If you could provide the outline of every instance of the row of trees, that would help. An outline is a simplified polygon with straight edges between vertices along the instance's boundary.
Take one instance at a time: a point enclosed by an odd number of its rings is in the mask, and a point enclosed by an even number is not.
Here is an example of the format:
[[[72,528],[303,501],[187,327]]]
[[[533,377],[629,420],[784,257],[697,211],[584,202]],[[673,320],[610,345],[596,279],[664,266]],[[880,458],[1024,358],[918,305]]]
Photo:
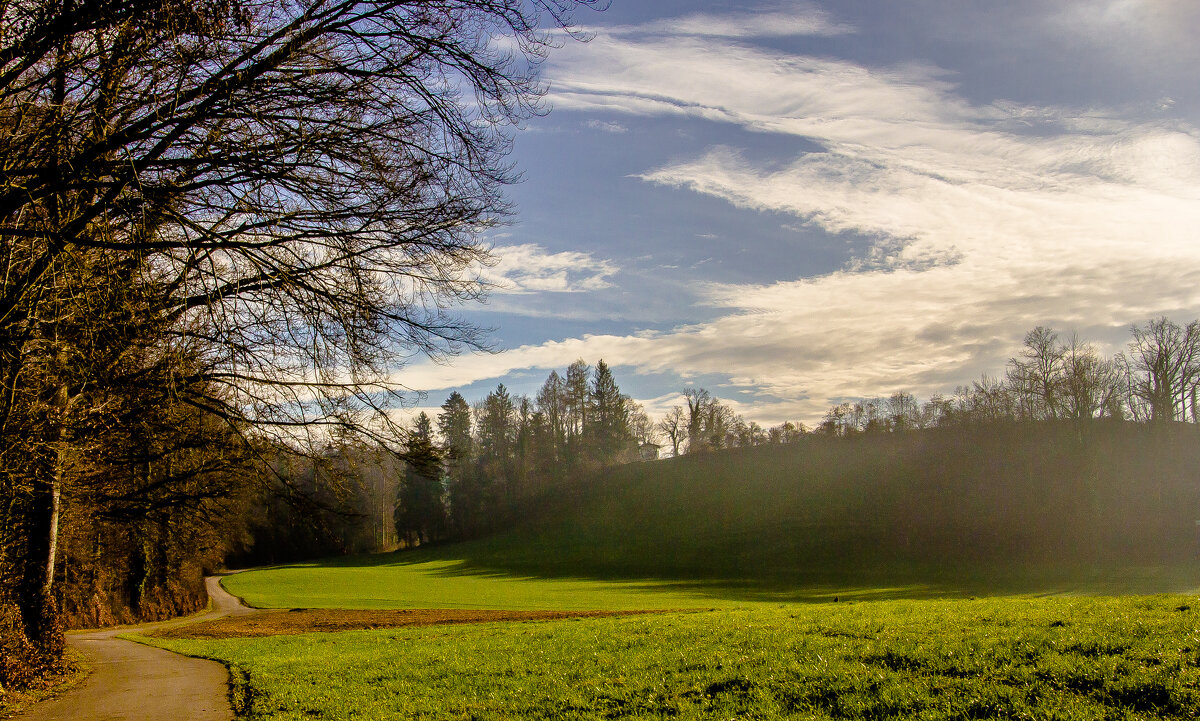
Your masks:
[[[332,435],[388,444],[404,437],[385,411],[404,389],[391,379],[413,352],[441,356],[478,343],[476,331],[446,313],[453,304],[481,296],[478,265],[489,257],[481,232],[505,216],[512,125],[540,110],[537,68],[554,41],[538,27],[563,24],[570,9],[596,0],[395,0],[387,2],[324,0],[25,0],[0,3],[0,641],[0,688],[35,679],[62,656],[61,611],[91,603],[97,616],[154,616],[202,602],[199,567],[222,554],[225,519],[236,516],[249,469],[273,473],[275,450],[325,448]]]
[[[602,359],[593,368],[580,359],[568,367],[563,375],[553,371],[534,398],[512,395],[502,384],[472,407],[460,393],[451,393],[434,422],[423,412],[416,420],[405,454],[407,465],[395,513],[396,527],[407,544],[419,544],[446,537],[471,537],[508,520],[521,503],[535,495],[596,468],[636,460],[651,431],[651,424],[641,407],[621,392],[610,369]]]
[[[962,423],[1000,421],[1071,421],[1081,426],[1088,421],[1105,418],[1149,423],[1200,422],[1200,320],[1181,325],[1162,316],[1131,328],[1131,338],[1125,351],[1106,358],[1096,347],[1073,334],[1066,337],[1051,329],[1040,326],[1026,333],[1020,352],[1009,360],[1004,376],[997,378],[985,375],[968,386],[959,386],[951,396],[936,395],[922,404],[909,393],[832,406],[815,432],[831,435],[850,435],[862,432],[907,430]]]
[[[610,368],[601,360],[593,369],[581,360],[549,376],[534,398],[513,395],[502,384],[474,405],[454,392],[433,420],[422,413],[409,431],[403,464],[365,447],[342,443],[319,458],[289,461],[287,489],[301,489],[289,503],[286,491],[259,503],[262,523],[254,532],[261,554],[246,557],[253,562],[274,562],[316,555],[373,550],[479,535],[509,522],[529,499],[602,467],[656,456],[661,442],[673,456],[758,446],[795,444],[813,436],[847,436],[1003,421],[1081,421],[1104,418],[1196,421],[1195,390],[1200,371],[1200,324],[1179,325],[1161,317],[1134,328],[1127,353],[1106,359],[1091,345],[1040,326],[1029,332],[1002,379],[983,378],[948,397],[936,396],[923,403],[908,393],[833,406],[814,430],[790,421],[768,428],[747,420],[704,388],[685,388],[682,405],[673,407],[656,422],[618,388]]]
[[[650,428],[650,440],[664,440],[671,446],[671,455],[676,456],[686,453],[700,453],[730,448],[747,447],[769,444],[795,443],[807,430],[802,423],[785,422],[765,429],[754,421],[748,421],[704,388],[687,388],[682,393],[686,406],[673,406],[666,415]]]
[[[1068,420],[1078,422],[1103,418],[1148,422],[1183,421],[1200,423],[1200,320],[1181,325],[1162,316],[1132,327],[1127,351],[1105,358],[1094,345],[1073,334],[1066,337],[1051,329],[1040,326],[1026,333],[1019,353],[1010,359],[1003,377],[984,376],[970,385],[960,386],[949,396],[936,394],[924,403],[908,392],[898,392],[888,397],[843,402],[830,408],[820,423],[811,431],[802,423],[787,422],[768,428],[747,420],[704,388],[688,388],[682,392],[683,405],[673,406],[640,440],[664,443],[676,455],[750,446],[794,443],[808,433],[842,436],[865,432],[913,430],[957,423],[1003,420]]]

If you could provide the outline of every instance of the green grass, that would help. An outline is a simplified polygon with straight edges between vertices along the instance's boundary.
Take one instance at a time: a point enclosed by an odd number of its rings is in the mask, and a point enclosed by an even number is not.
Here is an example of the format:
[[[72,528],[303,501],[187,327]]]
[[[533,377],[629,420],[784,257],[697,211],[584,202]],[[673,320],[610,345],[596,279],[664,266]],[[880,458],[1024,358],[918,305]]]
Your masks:
[[[706,608],[779,603],[912,598],[965,598],[973,595],[1022,594],[1143,594],[1163,591],[1190,592],[1200,587],[1200,570],[1194,564],[1162,567],[1048,569],[985,573],[930,568],[918,573],[907,567],[881,572],[814,573],[806,577],[791,575],[780,577],[749,573],[743,579],[679,578],[606,579],[570,577],[553,566],[505,570],[503,561],[488,565],[501,551],[487,544],[507,545],[511,539],[461,544],[426,551],[360,556],[248,571],[224,578],[223,585],[250,605],[267,608],[356,608],[360,609],[463,608],[539,610],[606,610]]]
[[[449,608],[529,610],[589,610],[676,609],[731,604],[704,592],[704,585],[657,580],[618,583],[595,580],[534,578],[468,568],[462,560],[430,558],[429,554],[407,554],[403,553],[335,560],[316,564],[302,564],[246,572],[226,577],[221,581],[229,591],[255,607],[355,608],[360,609]]]
[[[1106,460],[1137,437],[1078,457],[1043,444],[1013,455],[1005,442],[932,436],[913,449],[896,439],[867,444],[755,450],[623,467],[557,494],[507,533],[470,543],[251,571],[224,579],[227,589],[257,606],[323,608],[706,609],[657,615],[530,623],[435,627],[252,639],[150,642],[228,663],[246,719],[292,719],[887,718],[1200,719],[1200,601],[1185,595],[1104,597],[1072,595],[1194,592],[1200,583],[1194,524],[1194,481],[1183,496],[1167,486],[1145,489],[1141,480],[1167,477],[1153,465],[1129,467]],[[1047,469],[1074,466],[1113,481],[1091,500]]]
[[[790,718],[883,719],[891,718],[1190,719],[1200,714],[1200,611],[1192,598],[1160,597],[892,601],[748,608],[645,616],[514,624],[494,624],[213,641],[151,641],[168,648],[223,660],[240,680],[242,710],[248,719],[435,719]]]

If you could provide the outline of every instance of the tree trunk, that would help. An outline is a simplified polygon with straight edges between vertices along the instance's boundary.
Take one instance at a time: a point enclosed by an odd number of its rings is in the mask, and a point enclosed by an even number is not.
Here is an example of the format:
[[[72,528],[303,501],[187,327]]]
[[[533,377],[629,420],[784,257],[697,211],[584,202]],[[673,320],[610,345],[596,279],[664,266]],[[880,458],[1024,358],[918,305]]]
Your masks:
[[[65,435],[65,416],[69,400],[67,385],[60,384],[54,395],[50,417],[51,427],[47,443],[52,459],[46,480],[35,483],[34,521],[31,565],[40,565],[31,579],[30,587],[36,585],[36,594],[23,610],[30,639],[48,654],[58,655],[64,647],[61,624],[58,616],[54,593],[63,483],[65,471],[63,442]]]
[[[45,568],[45,575],[42,587],[42,594],[48,598],[52,596],[53,585],[55,577],[58,540],[59,523],[61,508],[62,472],[61,451],[56,451],[55,473],[51,483],[48,514],[47,545]]]

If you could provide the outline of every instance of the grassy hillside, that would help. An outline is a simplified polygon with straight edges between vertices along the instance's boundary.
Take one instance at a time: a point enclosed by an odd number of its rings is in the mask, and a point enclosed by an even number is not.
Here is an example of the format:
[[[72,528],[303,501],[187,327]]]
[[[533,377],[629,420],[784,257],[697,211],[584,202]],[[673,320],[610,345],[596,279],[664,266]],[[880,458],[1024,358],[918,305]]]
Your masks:
[[[1121,593],[1199,587],[1195,527],[1200,449],[1194,427],[1148,430],[1118,425],[1098,427],[1083,440],[1069,428],[999,427],[811,442],[622,467],[549,496],[509,533],[464,544],[253,571],[225,579],[229,589],[260,605],[325,607],[644,608],[723,607],[634,617],[343,632],[247,639],[148,639],[149,643],[221,660],[230,666],[240,713],[252,719],[778,718],[861,719],[1029,718],[1096,719],[1195,718],[1199,677],[1194,596],[1006,598],[845,602],[849,599],[1078,590]],[[832,600],[843,602],[811,605],[779,602]]]
[[[1099,584],[1113,572],[1142,574],[1152,586],[1158,569],[1193,566],[1200,553],[1196,522],[1200,517],[1200,436],[1193,425],[1154,429],[1132,424],[1094,425],[1085,436],[1069,425],[1009,425],[833,439],[813,438],[794,446],[753,448],[621,467],[548,498],[527,524],[503,536],[453,549],[470,564],[515,572],[605,578],[687,578],[774,583],[910,580],[1036,578],[1091,578]]]
[[[795,446],[764,447],[623,466],[550,494],[510,532],[472,542],[246,574],[227,581],[231,589],[262,605],[378,608],[472,604],[484,608],[681,608],[728,600],[772,601],[1048,592],[1139,593],[1182,591],[1200,586],[1196,519],[1200,518],[1200,436],[1190,424],[1155,430],[1132,424],[1095,425],[1085,437],[1069,426],[1015,425],[835,439],[812,438]],[[624,587],[594,586],[596,581],[624,582]]]

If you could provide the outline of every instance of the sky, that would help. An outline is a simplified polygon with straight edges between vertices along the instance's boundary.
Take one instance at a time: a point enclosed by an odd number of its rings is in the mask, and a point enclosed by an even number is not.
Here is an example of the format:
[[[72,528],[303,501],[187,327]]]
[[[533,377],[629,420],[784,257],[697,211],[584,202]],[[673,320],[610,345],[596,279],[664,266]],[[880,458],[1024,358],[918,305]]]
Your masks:
[[[517,215],[489,236],[498,262],[483,273],[495,285],[486,304],[462,308],[461,316],[487,328],[495,352],[462,354],[448,363],[410,362],[396,376],[432,414],[452,390],[477,401],[502,382],[514,393],[534,395],[549,373],[579,359],[608,362],[621,388],[656,417],[677,403],[684,387],[701,386],[765,427],[788,419],[814,425],[834,403],[907,391],[922,399],[1003,370],[1027,331],[1041,324],[1093,342],[1106,354],[1123,350],[1131,325],[1162,314],[1181,322],[1200,317],[1200,48],[1200,4],[1192,0],[832,0],[822,1],[613,0],[608,10],[575,16],[591,40],[564,39],[542,67],[551,113],[529,120],[516,136],[513,159],[525,179],[509,191]]]

